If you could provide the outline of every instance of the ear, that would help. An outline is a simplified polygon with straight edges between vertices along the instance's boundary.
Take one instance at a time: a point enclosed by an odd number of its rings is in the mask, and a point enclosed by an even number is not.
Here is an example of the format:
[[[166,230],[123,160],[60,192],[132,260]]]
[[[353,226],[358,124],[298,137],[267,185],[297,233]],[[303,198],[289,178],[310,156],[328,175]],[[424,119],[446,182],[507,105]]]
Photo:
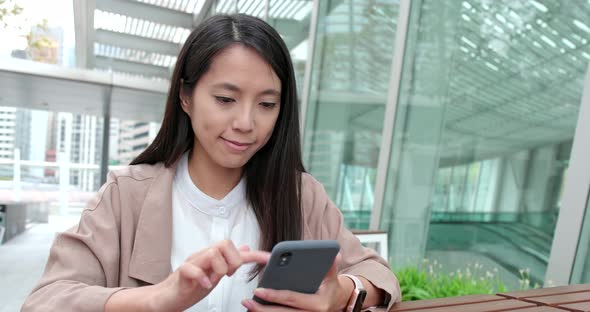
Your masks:
[[[179,97],[182,110],[186,113],[190,115],[191,101],[191,97],[187,95],[187,94],[184,89],[183,85],[184,85],[182,80],[181,79],[179,90]]]

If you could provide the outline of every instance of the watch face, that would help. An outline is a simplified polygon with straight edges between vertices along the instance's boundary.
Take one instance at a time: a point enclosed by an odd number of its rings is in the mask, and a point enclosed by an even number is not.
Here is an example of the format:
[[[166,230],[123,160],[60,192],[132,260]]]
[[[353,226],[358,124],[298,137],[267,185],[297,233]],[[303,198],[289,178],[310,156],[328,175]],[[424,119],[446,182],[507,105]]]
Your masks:
[[[360,290],[358,294],[357,299],[354,306],[353,311],[354,312],[360,312],[362,308],[363,304],[365,300],[366,294],[366,290]]]

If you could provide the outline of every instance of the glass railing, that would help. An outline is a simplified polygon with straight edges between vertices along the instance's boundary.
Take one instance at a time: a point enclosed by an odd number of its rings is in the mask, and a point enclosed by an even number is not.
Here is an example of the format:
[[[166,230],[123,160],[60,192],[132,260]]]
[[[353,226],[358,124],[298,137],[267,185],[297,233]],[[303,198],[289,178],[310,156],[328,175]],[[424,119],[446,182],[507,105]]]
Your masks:
[[[433,212],[430,225],[426,250],[427,257],[440,258],[462,255],[480,262],[487,262],[504,270],[508,276],[503,278],[513,288],[517,288],[525,270],[527,279],[531,285],[537,284],[542,285],[549,257],[557,214],[554,210],[549,212],[523,213],[455,213]]]
[[[484,223],[499,223],[503,222],[508,223],[514,223],[516,222],[525,224],[537,229],[549,235],[552,235],[557,221],[558,211],[554,210],[555,211],[539,212],[500,212],[496,213],[480,212],[431,212],[431,223],[467,223],[471,222]]]

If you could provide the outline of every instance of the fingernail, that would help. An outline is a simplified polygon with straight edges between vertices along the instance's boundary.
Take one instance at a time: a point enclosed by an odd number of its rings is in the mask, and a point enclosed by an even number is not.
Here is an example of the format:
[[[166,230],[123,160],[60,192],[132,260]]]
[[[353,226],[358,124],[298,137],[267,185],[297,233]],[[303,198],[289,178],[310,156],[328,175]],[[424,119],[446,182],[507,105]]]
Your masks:
[[[252,309],[252,305],[250,301],[251,300],[244,299],[246,300],[244,300],[241,302],[243,306],[247,308],[248,309]]]
[[[266,290],[267,289],[262,288],[258,288],[256,289],[255,290],[255,295],[259,297],[265,297],[267,293]]]

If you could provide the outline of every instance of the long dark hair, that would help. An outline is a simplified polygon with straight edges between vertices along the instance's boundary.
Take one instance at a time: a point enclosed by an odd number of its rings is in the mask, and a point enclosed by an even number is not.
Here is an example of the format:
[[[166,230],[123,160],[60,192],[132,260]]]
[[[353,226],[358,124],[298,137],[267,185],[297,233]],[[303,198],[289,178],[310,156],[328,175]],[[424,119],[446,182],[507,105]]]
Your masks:
[[[278,33],[268,24],[257,18],[241,14],[213,16],[201,23],[188,37],[179,54],[172,76],[162,125],[154,141],[130,164],[154,164],[162,161],[167,168],[175,163],[184,153],[193,147],[195,137],[189,117],[181,108],[180,91],[191,94],[199,80],[208,69],[213,58],[225,48],[237,43],[245,45],[257,51],[270,65],[281,81],[281,109],[273,132],[267,144],[250,159],[243,169],[247,184],[247,198],[253,208],[261,230],[260,249],[270,251],[276,243],[286,240],[297,240],[302,238],[301,182],[301,174],[304,170],[301,157],[298,108],[294,73],[289,51]],[[253,273],[261,272],[259,266]]]

